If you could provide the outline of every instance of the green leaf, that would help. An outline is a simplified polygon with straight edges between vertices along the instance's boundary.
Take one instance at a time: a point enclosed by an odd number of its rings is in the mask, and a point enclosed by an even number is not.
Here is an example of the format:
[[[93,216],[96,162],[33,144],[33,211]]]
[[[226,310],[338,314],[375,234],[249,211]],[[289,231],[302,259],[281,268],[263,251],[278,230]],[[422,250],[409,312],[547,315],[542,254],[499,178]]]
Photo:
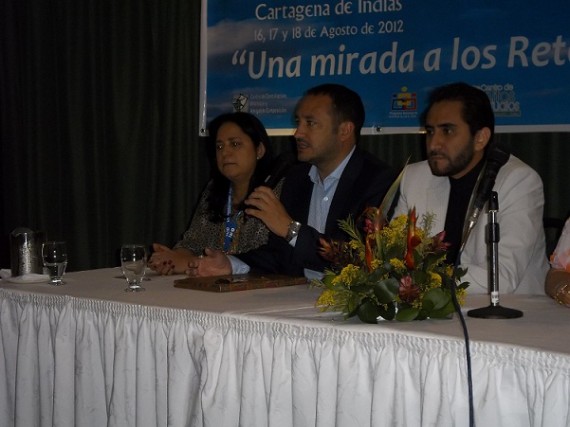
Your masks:
[[[366,323],[370,323],[372,324],[377,323],[377,317],[381,315],[381,311],[379,306],[369,299],[366,299],[357,309],[356,313],[361,321]]]
[[[325,274],[325,275],[321,281],[326,287],[330,287],[332,284],[332,282],[336,275],[334,274]]]
[[[386,304],[390,303],[394,300],[398,293],[399,289],[399,284],[397,280],[393,278],[389,278],[382,281],[376,282],[374,285],[374,293],[381,304]]]
[[[457,286],[457,289],[464,289],[468,288],[469,284],[469,282],[462,282],[461,284]]]
[[[450,301],[451,299],[449,294],[445,292],[440,288],[430,289],[424,296],[423,299],[423,305],[427,310],[426,303],[431,303],[432,307],[430,311],[435,310],[439,310],[446,306]]]
[[[379,281],[379,280],[382,276],[384,273],[383,269],[380,268],[375,270],[369,275],[369,279],[368,281],[373,284]]]
[[[400,308],[397,314],[396,315],[396,320],[401,321],[411,321],[416,319],[419,314],[420,310],[416,308],[411,307],[408,307],[404,308]]]
[[[452,301],[450,300],[448,304],[446,306],[439,310],[432,311],[429,316],[431,318],[436,319],[451,318],[451,315],[455,312],[455,308]]]
[[[410,158],[408,158],[404,166],[386,193],[379,207],[380,212],[384,221],[386,221],[388,212],[397,193],[404,171],[405,167],[408,163]]]
[[[350,238],[359,242],[363,243],[362,237],[355,224],[354,220],[351,215],[345,220],[338,220],[339,228],[349,235]]]
[[[352,317],[357,314],[357,311],[362,301],[360,295],[352,293],[347,299],[346,304],[346,316],[344,317],[348,318]]]
[[[430,253],[424,256],[423,267],[425,271],[427,271],[431,270],[445,257],[445,253],[443,254]]]
[[[434,303],[432,300],[426,299],[424,298],[422,301],[422,305],[421,312],[425,314],[428,316],[430,312],[434,310]]]
[[[347,310],[348,310],[345,315],[345,319],[348,319],[355,316],[357,313],[358,307],[350,307],[347,303]]]
[[[425,320],[429,318],[429,315],[425,312],[422,310],[421,309],[418,315],[415,320],[418,321]]]
[[[419,284],[428,283],[430,278],[430,276],[425,272],[420,270],[416,270],[412,272],[412,278],[414,283]]]
[[[419,252],[417,248],[415,249],[412,252],[414,260],[414,264],[416,267],[417,268],[421,265],[423,261],[423,257],[422,256]]]
[[[370,284],[358,282],[359,283],[354,283],[350,285],[350,291],[355,294],[366,294],[371,288]]]

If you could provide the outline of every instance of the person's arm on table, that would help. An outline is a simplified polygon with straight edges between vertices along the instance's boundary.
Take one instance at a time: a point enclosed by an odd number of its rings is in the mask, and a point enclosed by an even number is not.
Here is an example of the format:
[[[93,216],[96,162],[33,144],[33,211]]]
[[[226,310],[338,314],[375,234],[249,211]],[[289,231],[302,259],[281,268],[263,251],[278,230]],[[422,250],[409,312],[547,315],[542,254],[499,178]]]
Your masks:
[[[231,268],[231,264],[226,254],[219,250],[213,250],[208,248],[204,250],[204,255],[199,257],[196,259],[189,262],[185,273],[192,277],[199,277],[223,275],[227,275],[232,273]]]
[[[207,204],[207,199],[211,183],[209,183],[205,190],[201,194],[199,202],[188,229],[184,233],[181,240],[176,243],[172,249],[164,245],[157,243],[152,244],[154,251],[149,260],[148,267],[162,275],[181,274],[187,270],[188,263],[196,259],[201,253],[203,248],[209,246],[209,235],[203,231],[208,229]]]
[[[277,236],[286,237],[291,219],[284,207],[271,188],[264,186],[260,186],[255,189],[245,201],[246,205],[250,206],[245,210],[246,214],[259,219],[264,222],[268,229]],[[229,256],[220,251],[206,249],[204,256],[190,261],[187,265],[186,270],[186,274],[195,277],[212,276],[234,274],[244,274],[249,272],[250,268],[247,263],[234,256]]]
[[[570,307],[570,272],[560,269],[550,269],[547,275],[545,283],[545,293],[561,304]]]
[[[162,275],[179,274],[184,273],[187,268],[188,263],[197,258],[190,250],[181,247],[173,249],[171,249],[164,245],[157,243],[153,243],[153,249],[154,251],[149,260],[148,265],[152,270]]]
[[[567,219],[555,249],[551,256],[551,268],[546,276],[545,285],[545,292],[559,303],[570,307],[570,219]]]

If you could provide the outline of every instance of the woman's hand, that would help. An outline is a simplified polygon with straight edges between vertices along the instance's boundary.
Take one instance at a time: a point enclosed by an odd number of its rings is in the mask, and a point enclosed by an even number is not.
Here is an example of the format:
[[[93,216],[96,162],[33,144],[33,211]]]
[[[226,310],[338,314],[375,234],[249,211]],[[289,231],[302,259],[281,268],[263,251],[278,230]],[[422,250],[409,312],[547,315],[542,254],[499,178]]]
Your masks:
[[[226,275],[232,274],[232,270],[231,263],[227,255],[223,253],[223,251],[206,248],[204,256],[196,257],[187,263],[186,269],[185,273],[190,276],[195,277]]]
[[[154,251],[149,260],[148,265],[152,270],[162,275],[181,274],[186,271],[188,263],[197,257],[190,251],[183,248],[171,249],[164,245],[158,243],[154,243],[153,246]]]

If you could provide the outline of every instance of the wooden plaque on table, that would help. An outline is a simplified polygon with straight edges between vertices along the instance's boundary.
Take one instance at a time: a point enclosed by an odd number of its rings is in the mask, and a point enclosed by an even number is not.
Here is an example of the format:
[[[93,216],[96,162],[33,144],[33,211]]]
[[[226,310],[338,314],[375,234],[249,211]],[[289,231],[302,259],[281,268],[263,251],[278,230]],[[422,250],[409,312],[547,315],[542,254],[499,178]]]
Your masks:
[[[208,277],[189,277],[182,279],[175,280],[174,287],[181,288],[214,292],[228,292],[281,287],[305,284],[309,283],[305,277],[295,277],[271,274],[264,275],[246,274],[244,275],[232,275]]]

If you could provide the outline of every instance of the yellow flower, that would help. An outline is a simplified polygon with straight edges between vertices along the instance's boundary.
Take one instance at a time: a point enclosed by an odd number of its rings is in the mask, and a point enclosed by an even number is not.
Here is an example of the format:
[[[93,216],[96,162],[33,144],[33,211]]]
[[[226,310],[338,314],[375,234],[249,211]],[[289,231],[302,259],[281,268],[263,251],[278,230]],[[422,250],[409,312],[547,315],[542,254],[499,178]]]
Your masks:
[[[407,225],[408,219],[407,215],[403,214],[394,218],[390,223],[390,227],[394,230],[399,230],[403,231],[406,227]]]
[[[432,271],[429,272],[430,278],[430,288],[436,288],[441,286],[442,284],[442,279],[441,275],[435,272],[430,272]]]
[[[327,289],[325,289],[321,294],[318,299],[315,306],[322,307],[322,310],[326,310],[327,307],[331,307],[336,305],[337,303],[335,298],[335,294],[336,294],[333,290]]]
[[[389,262],[394,269],[399,270],[401,271],[406,269],[404,262],[400,259],[396,258],[392,258]]]
[[[422,309],[423,299],[423,294],[416,299],[416,300],[412,302],[411,306],[414,308]]]
[[[359,267],[352,264],[349,264],[343,268],[339,275],[335,277],[332,281],[333,285],[344,284],[348,287],[352,284],[354,280],[357,276],[360,270]]]
[[[356,240],[352,239],[354,240],[350,240],[349,245],[353,250],[361,250],[363,245],[362,244],[360,241]]]
[[[458,303],[462,306],[465,302],[466,292],[467,291],[466,288],[461,288],[463,289],[456,289],[456,295]]]
[[[381,260],[377,259],[373,259],[371,265],[371,270],[373,271],[377,269],[382,263]]]
[[[385,243],[385,247],[391,247],[397,244],[402,244],[406,241],[404,237],[406,233],[407,221],[407,215],[400,215],[392,220],[388,226],[383,228],[380,233],[380,237]]]

